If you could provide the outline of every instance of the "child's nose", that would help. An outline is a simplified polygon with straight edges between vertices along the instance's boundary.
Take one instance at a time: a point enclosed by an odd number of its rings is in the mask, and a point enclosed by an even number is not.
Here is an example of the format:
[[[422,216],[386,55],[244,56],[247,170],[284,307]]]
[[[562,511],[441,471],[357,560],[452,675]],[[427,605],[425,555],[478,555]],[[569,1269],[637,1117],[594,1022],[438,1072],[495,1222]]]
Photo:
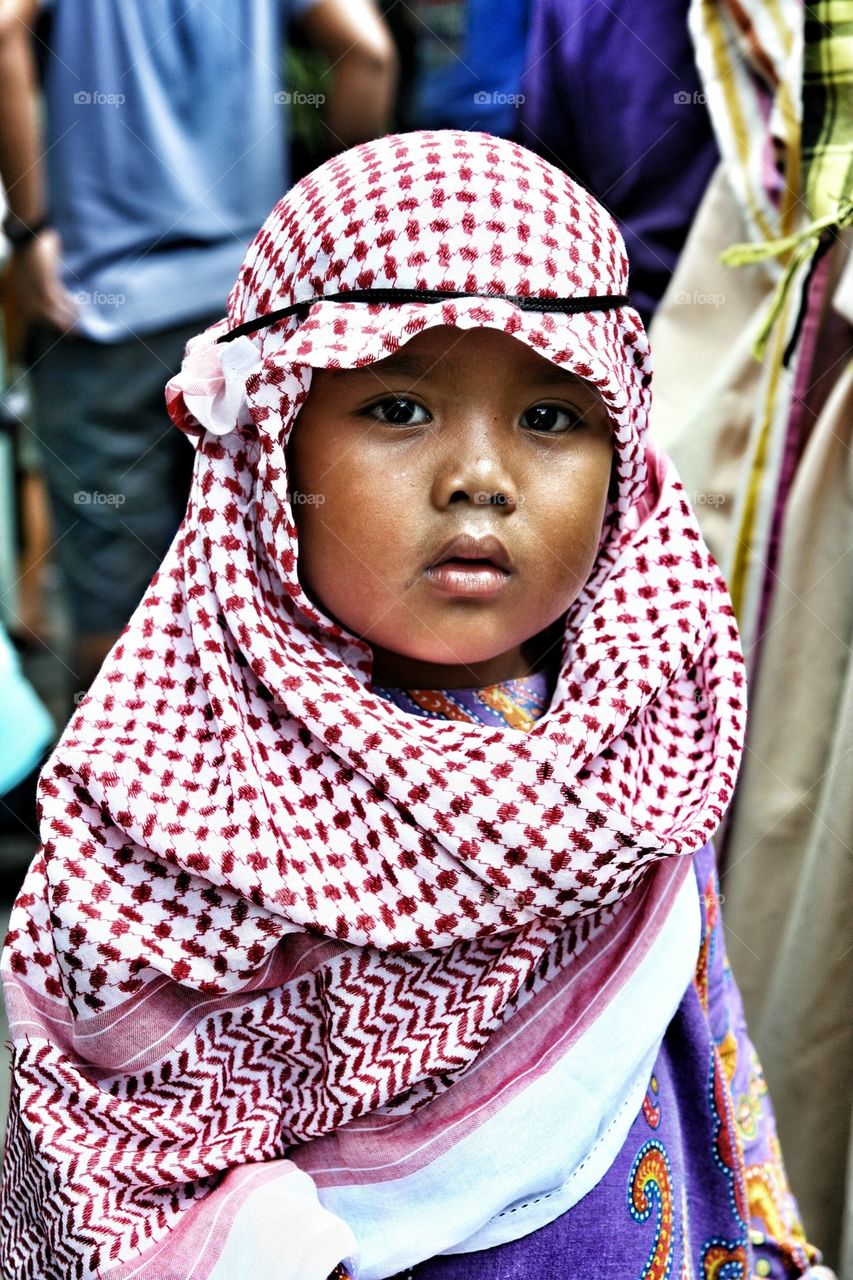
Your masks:
[[[474,505],[486,505],[495,506],[508,513],[515,510],[519,501],[519,490],[516,481],[498,456],[480,454],[467,459],[452,459],[435,477],[432,496],[434,504],[441,509],[454,502],[468,502]]]

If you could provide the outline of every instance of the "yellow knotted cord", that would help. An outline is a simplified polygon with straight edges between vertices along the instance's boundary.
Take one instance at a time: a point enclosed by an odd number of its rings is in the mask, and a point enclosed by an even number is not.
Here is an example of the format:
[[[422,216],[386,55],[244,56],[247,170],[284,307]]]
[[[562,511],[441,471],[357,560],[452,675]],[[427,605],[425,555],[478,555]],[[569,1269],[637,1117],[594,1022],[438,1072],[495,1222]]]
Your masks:
[[[825,233],[829,231],[835,233],[853,224],[853,200],[845,197],[839,200],[837,210],[814,221],[797,233],[776,240],[732,245],[721,254],[720,260],[724,265],[735,266],[747,265],[788,253],[792,255],[777,285],[766,315],[761,325],[752,352],[758,360],[763,359],[771,330],[782,310],[792,282],[802,265],[814,255]]]

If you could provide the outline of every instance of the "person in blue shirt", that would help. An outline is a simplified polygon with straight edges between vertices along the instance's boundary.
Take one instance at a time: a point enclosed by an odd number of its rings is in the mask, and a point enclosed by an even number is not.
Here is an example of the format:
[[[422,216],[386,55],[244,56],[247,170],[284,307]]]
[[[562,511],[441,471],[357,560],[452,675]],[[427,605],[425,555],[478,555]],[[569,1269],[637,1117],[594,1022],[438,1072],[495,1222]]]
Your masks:
[[[0,11],[0,167],[10,211],[3,226],[13,246],[13,276],[20,307],[32,325],[29,346],[35,426],[50,498],[56,554],[65,580],[76,644],[74,666],[80,690],[87,687],[141,597],[182,518],[193,453],[168,427],[162,397],[163,381],[179,366],[187,338],[224,309],[226,296],[255,228],[289,185],[287,128],[291,97],[281,75],[287,20],[299,18],[310,40],[333,64],[327,102],[319,85],[310,105],[324,112],[332,151],[383,132],[393,96],[396,63],[393,43],[370,0],[103,0],[10,0]],[[47,49],[43,61],[44,127],[37,116],[31,31],[35,23]]]
[[[499,6],[486,0],[414,0],[403,8],[412,66],[412,77],[403,77],[400,113],[403,127],[413,129],[448,127],[483,131],[510,138],[517,133],[522,96],[520,91],[530,13],[530,0],[503,0]]]

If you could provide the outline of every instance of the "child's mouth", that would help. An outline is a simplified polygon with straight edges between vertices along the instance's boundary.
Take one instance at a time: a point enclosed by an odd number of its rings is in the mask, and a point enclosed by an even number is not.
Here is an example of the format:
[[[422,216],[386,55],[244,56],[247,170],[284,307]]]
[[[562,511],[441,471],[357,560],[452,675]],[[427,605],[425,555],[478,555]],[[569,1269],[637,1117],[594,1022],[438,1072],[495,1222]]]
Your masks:
[[[495,595],[503,589],[512,575],[513,567],[509,554],[500,540],[492,535],[484,536],[462,531],[445,544],[425,568],[425,576],[432,585],[444,594],[486,596]]]
[[[426,576],[431,583],[442,592],[455,595],[495,595],[509,582],[510,572],[485,559],[449,558],[441,563],[426,569]]]

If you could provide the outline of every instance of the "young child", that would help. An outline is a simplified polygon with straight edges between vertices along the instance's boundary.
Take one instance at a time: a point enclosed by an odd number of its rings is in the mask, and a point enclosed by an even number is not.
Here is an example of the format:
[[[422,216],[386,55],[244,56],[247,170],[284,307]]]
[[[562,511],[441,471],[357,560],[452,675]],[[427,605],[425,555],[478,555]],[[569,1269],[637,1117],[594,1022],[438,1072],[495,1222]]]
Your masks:
[[[166,396],[174,422],[198,441],[193,491],[182,532],[47,768],[41,786],[43,848],[16,903],[3,964],[13,1046],[13,1092],[5,1159],[2,1262],[7,1278],[107,1277],[111,1280],[325,1280],[325,1276],[456,1278],[786,1277],[806,1274],[816,1252],[805,1243],[782,1167],[769,1103],[725,958],[711,845],[735,782],[746,716],[742,664],[730,603],[671,465],[646,444],[650,368],[645,333],[627,298],[627,262],[615,224],[587,193],[523,148],[479,134],[440,132],[389,137],[335,158],[300,183],[275,209],[250,249],[222,322],[193,342]]]

